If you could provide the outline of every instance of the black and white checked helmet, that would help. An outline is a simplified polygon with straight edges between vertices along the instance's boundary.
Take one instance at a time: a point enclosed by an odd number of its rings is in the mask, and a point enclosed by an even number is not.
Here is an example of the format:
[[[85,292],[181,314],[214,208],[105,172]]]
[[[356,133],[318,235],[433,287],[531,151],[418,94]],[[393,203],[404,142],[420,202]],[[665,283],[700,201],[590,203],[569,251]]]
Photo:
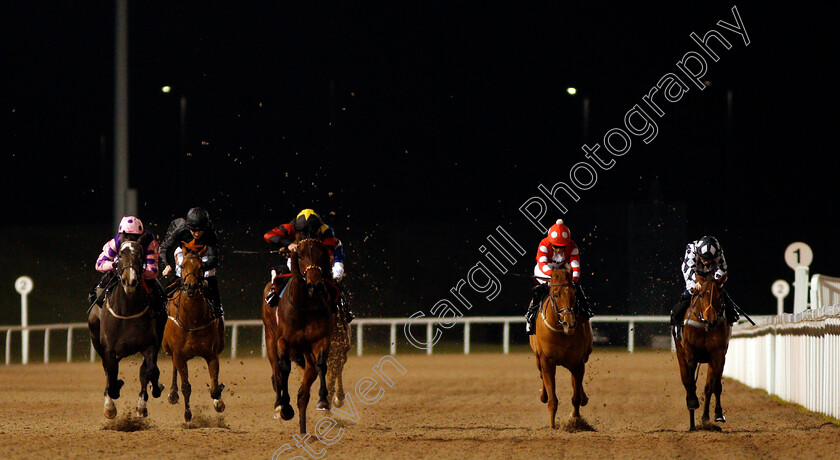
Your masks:
[[[697,247],[697,251],[701,259],[707,261],[711,261],[717,258],[721,250],[717,239],[711,236],[705,236],[699,240]]]

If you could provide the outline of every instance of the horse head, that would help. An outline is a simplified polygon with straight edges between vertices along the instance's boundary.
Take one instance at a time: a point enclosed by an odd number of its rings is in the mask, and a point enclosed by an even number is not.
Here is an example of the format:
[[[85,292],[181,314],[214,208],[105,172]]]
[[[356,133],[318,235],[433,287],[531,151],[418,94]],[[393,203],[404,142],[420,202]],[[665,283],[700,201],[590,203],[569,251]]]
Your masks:
[[[576,303],[575,290],[572,280],[571,270],[558,268],[552,270],[552,274],[550,283],[549,302],[553,309],[558,324],[563,327],[564,332],[568,332],[576,327],[577,323],[574,307]]]
[[[190,298],[194,297],[197,292],[199,292],[204,278],[204,274],[202,258],[207,249],[206,246],[197,251],[182,245],[182,250],[184,256],[181,267],[181,271],[182,289],[186,294]]]
[[[694,310],[700,322],[706,326],[706,329],[713,327],[723,318],[723,313],[721,299],[722,285],[726,278],[714,279],[713,275],[705,276],[696,275],[698,283],[693,295],[692,302],[694,306]]]
[[[117,265],[117,272],[120,279],[120,283],[126,294],[132,294],[141,281],[145,256],[143,249],[140,243],[135,241],[125,241],[121,243],[119,254],[119,259]]]
[[[304,278],[310,297],[314,294],[315,289],[323,286],[326,273],[329,273],[329,251],[316,239],[308,238],[300,241],[292,255],[292,268]]]

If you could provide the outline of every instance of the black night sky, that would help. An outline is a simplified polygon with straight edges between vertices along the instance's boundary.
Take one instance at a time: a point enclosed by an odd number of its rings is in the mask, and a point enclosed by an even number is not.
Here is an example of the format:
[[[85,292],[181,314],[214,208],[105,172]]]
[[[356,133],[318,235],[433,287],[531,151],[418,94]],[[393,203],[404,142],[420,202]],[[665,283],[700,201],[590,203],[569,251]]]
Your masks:
[[[569,181],[570,168],[586,159],[580,145],[600,143],[603,158],[616,160],[611,170],[598,169],[597,182],[575,202],[566,197],[567,214],[551,208],[542,223],[563,217],[583,251],[584,278],[598,314],[666,313],[679,291],[678,265],[686,243],[708,233],[719,237],[731,268],[728,288],[737,302],[752,314],[773,314],[772,281],[794,278],[782,257],[788,243],[804,240],[815,252],[812,272],[840,276],[834,237],[839,163],[835,144],[837,93],[833,67],[838,45],[823,4],[694,2],[637,3],[565,2],[422,2],[383,3],[237,2],[132,2],[129,9],[130,123],[131,186],[139,191],[139,216],[162,234],[169,220],[204,205],[223,234],[226,265],[219,274],[233,318],[257,318],[256,301],[270,259],[232,255],[234,249],[268,249],[260,235],[309,206],[326,216],[348,248],[348,280],[363,316],[402,316],[431,307],[482,257],[479,248],[500,224],[528,251],[511,270],[530,275],[539,234],[518,209],[539,187]],[[83,275],[69,307],[54,307],[64,319],[80,320],[84,295],[96,278],[92,265],[102,244],[111,237],[114,97],[114,3],[32,1],[5,5],[0,20],[3,66],[1,154],[4,204],[1,220],[3,302],[14,302],[13,278],[57,264]],[[689,88],[677,103],[660,100],[664,115],[653,117],[659,132],[648,145],[634,135],[629,153],[611,157],[602,146],[606,132],[624,127],[624,117],[669,72],[683,77]],[[733,45],[728,50],[712,41],[720,61],[708,59],[702,92],[676,68],[685,53],[701,51],[688,35],[715,28]],[[520,315],[527,302],[528,279],[501,276],[504,296],[476,306],[469,315]],[[719,20],[734,24],[732,6],[736,4],[751,43],[717,25]],[[589,99],[590,115],[585,135],[582,99]],[[242,281],[251,269],[260,280]],[[187,101],[182,123],[179,101]]]

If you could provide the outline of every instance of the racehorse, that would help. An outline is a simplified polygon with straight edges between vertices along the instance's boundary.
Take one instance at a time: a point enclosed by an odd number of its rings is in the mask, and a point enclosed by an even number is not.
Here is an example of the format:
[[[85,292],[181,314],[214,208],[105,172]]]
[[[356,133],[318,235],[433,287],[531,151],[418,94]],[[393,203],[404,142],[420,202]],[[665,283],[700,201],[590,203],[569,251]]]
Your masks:
[[[119,279],[119,285],[106,295],[103,307],[94,304],[89,314],[88,322],[92,345],[101,358],[107,379],[105,394],[104,414],[107,419],[116,418],[117,412],[114,400],[120,398],[120,390],[124,383],[123,379],[118,379],[120,359],[139,353],[144,357],[139,373],[141,387],[136,408],[137,417],[146,417],[148,413],[146,403],[148,399],[147,387],[151,383],[153,397],[158,398],[165,387],[158,382],[160,373],[157,364],[157,358],[161,343],[162,317],[152,318],[148,301],[149,293],[142,277],[146,255],[141,244],[135,241],[123,241],[120,247],[116,275]]]
[[[182,245],[183,259],[181,266],[181,287],[168,302],[167,309],[168,316],[163,337],[163,351],[172,356],[173,369],[172,384],[168,399],[170,404],[178,404],[178,391],[177,378],[180,374],[185,407],[184,418],[188,423],[192,417],[190,406],[191,385],[189,379],[187,362],[194,357],[201,357],[206,361],[211,380],[210,395],[213,400],[214,409],[218,412],[224,411],[225,405],[221,397],[225,385],[218,383],[219,365],[219,355],[224,347],[224,318],[215,318],[203,292],[204,271],[201,258],[206,251],[206,247],[198,252]]]
[[[536,323],[535,334],[530,336],[530,345],[536,356],[537,367],[541,374],[542,384],[540,399],[542,403],[547,403],[549,414],[549,427],[554,429],[558,401],[555,391],[555,377],[557,364],[570,370],[573,391],[572,402],[573,410],[569,417],[575,420],[580,420],[580,406],[585,406],[589,401],[583,387],[585,367],[593,348],[593,338],[591,326],[588,319],[576,310],[575,288],[573,284],[570,270],[557,268],[552,270],[549,295],[542,303]]]
[[[333,331],[330,342],[330,351],[327,363],[327,372],[326,379],[328,391],[328,399],[336,407],[341,407],[345,399],[345,393],[343,387],[343,370],[348,358],[348,353],[351,347],[351,328],[341,311],[333,315],[334,320]]]
[[[696,392],[696,382],[699,363],[708,363],[704,409],[701,422],[705,423],[709,421],[710,400],[713,392],[716,400],[715,413],[715,422],[726,422],[719,399],[722,389],[722,377],[731,329],[722,309],[721,287],[727,276],[715,280],[711,277],[696,275],[698,284],[694,291],[685,319],[685,327],[682,333],[682,339],[678,340],[674,331],[675,346],[682,382],[686,391],[686,402],[690,415],[690,430],[695,430],[694,410],[700,407]]]
[[[262,318],[265,329],[265,340],[268,358],[272,368],[272,384],[276,394],[274,419],[290,420],[295,414],[290,404],[288,382],[292,360],[303,369],[303,378],[297,395],[300,429],[300,433],[306,433],[306,410],[310,397],[310,388],[316,378],[320,379],[318,410],[330,410],[325,379],[333,326],[332,308],[334,301],[330,298],[325,281],[330,269],[328,251],[317,239],[307,238],[298,242],[296,249],[291,254],[291,278],[281,295],[277,307],[272,307],[262,300]],[[265,286],[262,299],[266,298],[271,287],[271,282]]]

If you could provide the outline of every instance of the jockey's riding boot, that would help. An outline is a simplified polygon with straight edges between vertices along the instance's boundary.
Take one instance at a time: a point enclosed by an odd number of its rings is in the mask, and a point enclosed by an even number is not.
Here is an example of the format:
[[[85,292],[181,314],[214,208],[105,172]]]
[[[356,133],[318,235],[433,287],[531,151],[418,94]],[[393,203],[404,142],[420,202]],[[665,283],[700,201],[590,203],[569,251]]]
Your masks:
[[[690,304],[691,295],[686,291],[681,295],[680,299],[673,307],[671,313],[671,325],[676,326],[682,326],[684,322],[686,312]]]
[[[591,310],[588,300],[582,288],[579,283],[574,283],[576,290],[576,299],[578,311],[582,314],[588,319],[592,318],[594,315]]]
[[[730,325],[738,322],[740,315],[734,303],[727,292],[724,289],[722,292],[722,300],[724,307],[725,314],[727,321]]]
[[[526,318],[526,331],[528,335],[533,335],[535,332],[535,322],[536,316],[543,298],[547,292],[548,288],[547,284],[538,284],[532,288],[532,298],[525,316]]]
[[[206,297],[213,311],[214,318],[219,318],[223,317],[224,313],[220,298],[220,293],[218,283],[218,281],[215,276],[204,278],[207,283],[208,292]]]
[[[342,291],[339,297],[339,303],[338,307],[340,312],[341,312],[346,323],[349,324],[356,317],[350,306],[348,297]]]
[[[275,291],[275,289],[273,285],[272,285],[265,299],[265,301],[268,305],[272,307],[276,307],[278,305],[279,301],[279,296]]]

